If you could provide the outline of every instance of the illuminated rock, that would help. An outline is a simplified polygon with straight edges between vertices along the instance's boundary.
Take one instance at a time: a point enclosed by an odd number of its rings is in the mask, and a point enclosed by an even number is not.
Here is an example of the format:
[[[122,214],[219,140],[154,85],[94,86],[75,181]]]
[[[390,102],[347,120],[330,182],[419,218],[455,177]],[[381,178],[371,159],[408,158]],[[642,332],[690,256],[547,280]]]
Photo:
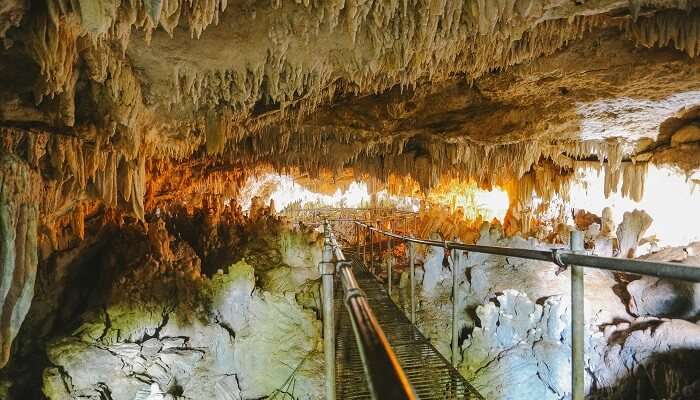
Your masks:
[[[619,256],[625,258],[634,258],[636,249],[640,242],[646,230],[650,227],[653,220],[647,213],[641,210],[635,210],[632,212],[627,212],[624,214],[622,223],[617,227],[617,238],[620,251]]]
[[[10,348],[30,307],[33,298],[38,259],[37,249],[38,211],[36,200],[40,193],[37,176],[24,161],[13,156],[0,153],[0,273],[0,366],[4,366],[10,356]]]
[[[309,399],[322,399],[322,354],[319,350],[320,324],[313,312],[296,303],[294,289],[286,295],[272,293],[256,288],[256,271],[247,262],[241,261],[209,278],[178,273],[191,254],[182,251],[180,242],[176,240],[172,259],[167,261],[161,258],[162,268],[144,264],[122,272],[111,288],[103,313],[86,313],[76,335],[62,338],[48,345],[47,352],[51,364],[43,373],[43,393],[50,399],[103,396],[108,393],[113,399],[167,399],[181,396],[227,400],[254,398],[292,391]],[[286,244],[285,250],[295,254],[315,254],[316,250],[294,248],[319,246],[313,237]],[[148,246],[145,251],[160,254],[158,248]]]

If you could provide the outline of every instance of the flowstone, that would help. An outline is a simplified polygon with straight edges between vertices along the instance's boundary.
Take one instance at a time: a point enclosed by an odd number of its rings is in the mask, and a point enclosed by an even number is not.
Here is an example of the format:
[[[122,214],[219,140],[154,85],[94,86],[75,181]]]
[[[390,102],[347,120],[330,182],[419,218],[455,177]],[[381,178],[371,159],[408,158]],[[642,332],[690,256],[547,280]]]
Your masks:
[[[541,304],[536,304],[524,294],[513,290],[506,290],[503,294],[496,297],[495,301],[476,308],[476,313],[481,325],[475,328],[465,342],[461,349],[465,356],[459,369],[486,398],[513,399],[563,399],[568,392],[570,385],[570,333],[567,321],[568,311],[566,303],[558,296],[548,298]]]

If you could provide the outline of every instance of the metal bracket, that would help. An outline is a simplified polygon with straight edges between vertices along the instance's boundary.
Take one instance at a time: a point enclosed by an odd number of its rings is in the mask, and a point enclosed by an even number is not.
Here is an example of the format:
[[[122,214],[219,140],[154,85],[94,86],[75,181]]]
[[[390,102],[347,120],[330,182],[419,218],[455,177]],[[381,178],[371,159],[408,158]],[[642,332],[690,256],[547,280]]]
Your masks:
[[[349,288],[346,293],[345,298],[345,304],[348,304],[349,300],[355,297],[366,297],[365,293],[362,289],[358,288]]]
[[[335,275],[336,263],[332,262],[320,262],[319,265],[319,273],[322,275]]]
[[[444,240],[444,248],[443,246],[444,251],[442,263],[442,267],[447,269],[450,271],[452,271],[454,260],[452,256],[450,248],[449,248],[447,240]]]
[[[559,267],[555,274],[557,276],[563,272],[568,268],[568,265],[563,262],[560,256],[565,253],[570,253],[569,249],[559,248],[551,248],[552,255],[552,259],[553,263]]]
[[[559,266],[559,270],[555,273],[558,275],[570,266],[562,261],[561,256],[565,254],[588,254],[588,252],[584,250],[582,251],[576,251],[565,248],[551,248],[552,258],[552,262],[558,266]]]
[[[561,248],[553,248],[552,250],[551,248],[552,256],[552,261],[561,268],[566,268],[569,266],[563,262],[561,258],[561,255],[565,253],[569,253],[571,252],[567,249]]]

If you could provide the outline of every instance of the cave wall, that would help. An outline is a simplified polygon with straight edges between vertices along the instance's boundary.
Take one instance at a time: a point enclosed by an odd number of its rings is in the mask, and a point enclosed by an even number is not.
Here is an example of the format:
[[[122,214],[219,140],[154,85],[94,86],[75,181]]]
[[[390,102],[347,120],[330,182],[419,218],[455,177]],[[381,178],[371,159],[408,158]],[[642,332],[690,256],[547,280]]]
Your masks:
[[[506,186],[513,206],[525,208],[533,193],[545,199],[565,190],[579,168],[592,167],[605,172],[607,193],[618,190],[635,199],[641,195],[647,162],[675,166],[690,175],[698,169],[697,101],[699,4],[696,0],[568,2],[541,0],[450,2],[394,1],[342,2],[154,1],[132,2],[50,0],[43,2],[13,0],[0,5],[0,133],[3,144],[2,184],[3,230],[1,365],[8,360],[10,345],[29,307],[37,264],[85,239],[86,219],[96,218],[119,225],[145,220],[173,201],[182,201],[188,213],[199,207],[216,210],[256,168],[296,169],[312,177],[326,171],[387,181],[392,174],[413,179],[424,189],[437,184],[444,175],[472,179],[482,186]],[[225,260],[213,253],[204,255],[195,243],[207,275]],[[219,223],[202,215],[209,228]],[[299,272],[291,266],[280,275]],[[231,237],[216,236],[229,245]]]
[[[199,216],[211,213],[206,209],[183,215],[182,209],[163,210],[159,216],[150,215],[147,222],[105,223],[99,218],[87,218],[86,239],[76,242],[76,247],[56,251],[52,258],[40,263],[38,290],[27,318],[17,339],[10,363],[2,372],[0,378],[3,398],[14,399],[40,398],[63,399],[79,397],[124,399],[145,398],[151,395],[201,397],[230,400],[292,393],[310,399],[322,399],[322,353],[320,349],[320,332],[317,264],[320,258],[322,240],[318,233],[307,229],[292,228],[265,209],[257,210],[255,218],[244,217],[231,205],[218,210],[216,224],[202,224]],[[205,272],[203,260],[215,250],[228,251],[232,258],[219,261],[218,267]],[[190,242],[190,237],[168,229],[173,226],[202,235],[203,243]],[[219,238],[237,236],[238,240],[227,242]]]
[[[446,267],[444,248],[418,246],[416,276],[417,325],[447,359],[451,356],[452,268],[456,268],[460,357],[457,369],[487,398],[510,399],[565,399],[570,397],[571,334],[570,329],[570,272],[551,263],[470,252],[459,254],[457,263]],[[588,267],[585,271],[585,343],[586,390],[589,397],[597,399],[652,399],[665,398],[692,399],[698,396],[698,374],[694,358],[698,350],[698,321],[697,296],[700,291],[697,284],[597,270]],[[619,247],[633,237],[635,249],[642,240],[646,227],[640,226],[649,216],[638,210],[627,214],[617,230],[609,225],[602,234],[600,220],[579,218],[590,251],[597,255],[627,257],[634,253],[634,249]],[[460,239],[481,245],[544,249],[561,246],[552,243],[560,240],[557,234],[540,241],[534,234],[525,239],[519,235],[508,236],[500,224],[483,223],[475,236],[468,223],[461,229],[446,218],[442,227],[436,231],[458,233]],[[410,310],[410,290],[408,272],[400,246],[393,251],[395,273],[401,275],[393,297],[404,310]],[[665,249],[640,258],[697,265],[696,244]]]
[[[37,241],[39,211],[37,205],[37,200],[40,195],[40,188],[38,184],[38,178],[24,160],[10,154],[0,153],[0,257],[1,261],[0,302],[2,306],[0,314],[0,365],[4,365],[9,359],[11,345],[30,307],[33,296],[38,262]]]

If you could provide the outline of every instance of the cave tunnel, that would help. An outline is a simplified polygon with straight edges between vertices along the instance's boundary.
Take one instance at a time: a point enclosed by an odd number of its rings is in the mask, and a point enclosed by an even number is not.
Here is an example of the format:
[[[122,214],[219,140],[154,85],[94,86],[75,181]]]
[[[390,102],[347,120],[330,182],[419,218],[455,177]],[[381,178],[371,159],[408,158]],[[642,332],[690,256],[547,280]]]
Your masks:
[[[683,0],[0,0],[0,400],[484,399],[497,400],[700,399],[700,0]]]

